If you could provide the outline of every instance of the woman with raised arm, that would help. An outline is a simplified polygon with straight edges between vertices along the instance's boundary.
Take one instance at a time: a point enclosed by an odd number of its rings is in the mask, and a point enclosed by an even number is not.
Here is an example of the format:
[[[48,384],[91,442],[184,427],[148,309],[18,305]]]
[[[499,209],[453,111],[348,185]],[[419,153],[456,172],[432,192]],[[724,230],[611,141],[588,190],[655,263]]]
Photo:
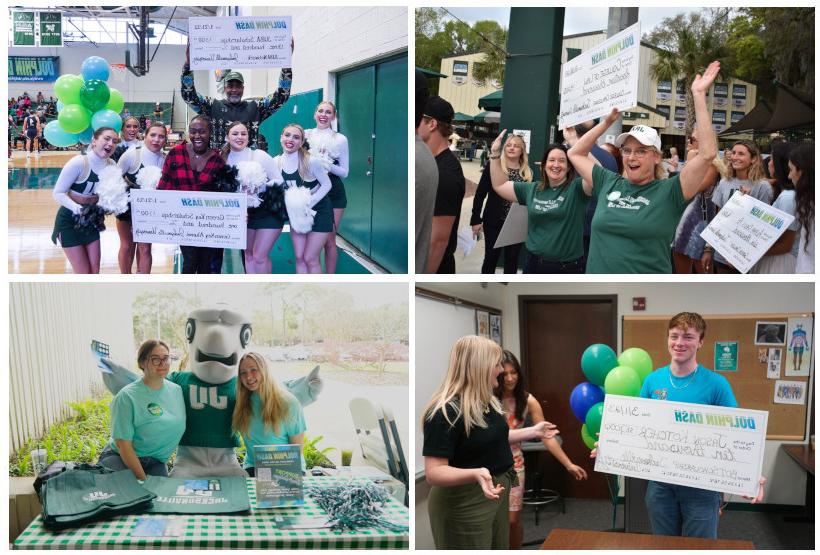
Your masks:
[[[663,178],[661,143],[657,131],[647,126],[638,125],[618,136],[615,143],[622,151],[625,176],[618,175],[594,164],[587,156],[593,144],[617,118],[619,113],[616,108],[602,121],[579,139],[569,151],[570,161],[582,178],[592,183],[593,193],[598,202],[592,224],[590,249],[586,273],[671,273],[670,247],[679,221],[686,206],[702,188],[709,186],[703,180],[717,152],[716,138],[706,104],[706,94],[720,70],[720,63],[714,60],[701,75],[696,76],[691,87],[694,103],[700,147],[696,156],[688,160],[680,174],[668,179]]]

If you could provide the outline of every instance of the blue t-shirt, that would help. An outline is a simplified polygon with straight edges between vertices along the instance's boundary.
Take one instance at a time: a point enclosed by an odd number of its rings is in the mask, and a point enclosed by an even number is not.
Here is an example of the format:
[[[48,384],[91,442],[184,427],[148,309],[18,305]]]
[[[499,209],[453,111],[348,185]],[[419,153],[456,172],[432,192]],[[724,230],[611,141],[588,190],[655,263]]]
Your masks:
[[[163,387],[158,390],[151,389],[141,379],[121,389],[111,402],[111,419],[112,433],[110,443],[112,449],[119,454],[115,439],[131,441],[138,457],[150,457],[165,462],[170,458],[179,443],[186,426],[186,410],[181,387],[167,380],[163,380]]]
[[[681,378],[674,377],[671,373],[669,365],[653,371],[645,380],[640,393],[640,397],[654,399],[709,405],[721,406],[733,408],[738,406],[730,384],[725,377],[710,370],[699,364],[694,377],[691,375]]]
[[[289,391],[281,391],[287,407],[287,416],[280,422],[278,432],[266,426],[261,418],[262,402],[257,392],[252,393],[251,398],[252,415],[247,434],[243,434],[243,438],[247,451],[244,463],[246,469],[254,466],[253,448],[258,445],[273,445],[290,444],[289,437],[304,433],[306,429],[302,405]]]

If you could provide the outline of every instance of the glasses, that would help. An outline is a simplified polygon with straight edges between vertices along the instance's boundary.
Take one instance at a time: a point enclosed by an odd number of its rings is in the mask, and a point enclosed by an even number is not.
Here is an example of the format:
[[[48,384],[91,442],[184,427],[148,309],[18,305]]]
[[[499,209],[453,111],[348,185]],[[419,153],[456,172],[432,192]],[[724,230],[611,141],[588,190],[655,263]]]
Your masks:
[[[171,358],[170,356],[166,356],[162,357],[158,356],[149,356],[149,361],[153,366],[157,366],[170,364]]]
[[[634,150],[627,148],[622,148],[621,151],[623,157],[628,157],[632,155],[637,158],[642,158],[646,157],[649,153],[654,151],[652,149],[644,148],[639,148]]]

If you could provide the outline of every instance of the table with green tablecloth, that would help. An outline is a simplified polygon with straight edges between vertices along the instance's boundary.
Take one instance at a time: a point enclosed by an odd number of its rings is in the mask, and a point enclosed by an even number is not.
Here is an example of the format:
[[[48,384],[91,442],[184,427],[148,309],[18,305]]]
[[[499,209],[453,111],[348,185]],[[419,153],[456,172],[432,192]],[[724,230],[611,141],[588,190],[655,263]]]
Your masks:
[[[14,549],[125,549],[181,548],[192,549],[222,548],[317,549],[409,549],[409,532],[398,533],[386,530],[370,528],[344,532],[335,532],[329,528],[301,529],[288,530],[277,528],[276,517],[310,518],[327,516],[307,494],[303,506],[261,510],[257,507],[254,480],[249,478],[247,484],[251,510],[247,515],[173,515],[173,519],[184,519],[181,535],[169,537],[132,537],[132,530],[142,515],[119,516],[103,521],[90,523],[74,529],[52,532],[43,527],[42,515],[38,516],[14,542]],[[390,497],[384,507],[384,519],[409,528],[409,513],[406,507]],[[345,481],[335,477],[308,476],[304,478],[305,486],[333,486]]]

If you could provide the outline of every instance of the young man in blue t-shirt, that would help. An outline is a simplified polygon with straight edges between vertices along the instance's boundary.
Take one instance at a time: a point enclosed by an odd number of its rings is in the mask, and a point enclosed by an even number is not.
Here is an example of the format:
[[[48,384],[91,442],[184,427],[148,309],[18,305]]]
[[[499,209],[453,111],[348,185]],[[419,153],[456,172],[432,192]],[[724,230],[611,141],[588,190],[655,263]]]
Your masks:
[[[639,396],[644,398],[730,407],[738,406],[730,385],[726,378],[700,365],[696,359],[698,350],[703,346],[706,327],[704,319],[697,313],[683,312],[674,316],[668,323],[668,349],[671,359],[670,364],[656,370],[645,379]],[[716,539],[721,500],[720,492],[672,484],[649,481],[645,499],[653,534],[660,535],[699,537]],[[759,493],[752,504],[763,500],[765,478],[761,478]]]

